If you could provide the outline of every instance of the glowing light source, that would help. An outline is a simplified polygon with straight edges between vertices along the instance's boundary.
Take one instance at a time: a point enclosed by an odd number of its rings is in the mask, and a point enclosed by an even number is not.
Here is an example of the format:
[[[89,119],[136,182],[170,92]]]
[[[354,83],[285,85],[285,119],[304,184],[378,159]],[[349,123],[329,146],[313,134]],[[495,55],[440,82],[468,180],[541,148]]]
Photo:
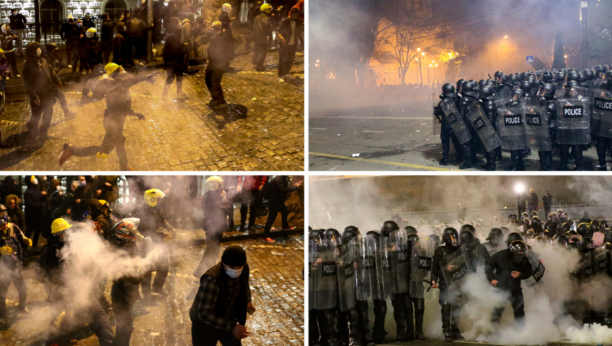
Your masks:
[[[420,52],[421,50],[421,48],[417,48],[417,51]]]
[[[425,52],[422,52],[421,55],[424,56],[425,56]]]
[[[439,64],[435,64],[435,67],[439,66],[437,65]]]
[[[524,192],[525,190],[525,186],[521,183],[517,183],[514,187],[514,189],[515,193],[519,194]]]
[[[429,64],[429,67],[432,67],[432,64]]]
[[[504,38],[504,39],[508,39],[508,38],[507,34]]]

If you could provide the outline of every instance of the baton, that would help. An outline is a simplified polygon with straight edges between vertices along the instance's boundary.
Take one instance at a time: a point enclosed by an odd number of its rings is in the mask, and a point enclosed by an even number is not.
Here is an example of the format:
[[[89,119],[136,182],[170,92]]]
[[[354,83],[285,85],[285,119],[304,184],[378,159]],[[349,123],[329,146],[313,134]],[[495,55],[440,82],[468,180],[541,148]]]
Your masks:
[[[422,281],[431,285],[430,286],[427,290],[427,292],[429,292],[433,285],[433,283],[429,281],[425,280]]]
[[[494,79],[489,75],[491,74],[488,74],[489,78],[490,79]]]

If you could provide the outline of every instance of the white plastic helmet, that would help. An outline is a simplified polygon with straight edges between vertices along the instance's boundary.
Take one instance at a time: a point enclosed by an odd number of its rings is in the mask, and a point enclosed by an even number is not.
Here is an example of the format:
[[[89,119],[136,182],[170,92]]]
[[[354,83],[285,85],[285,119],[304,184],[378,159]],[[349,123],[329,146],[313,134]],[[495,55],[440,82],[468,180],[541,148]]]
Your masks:
[[[228,13],[229,15],[230,11],[231,13],[232,7],[230,4],[226,3],[222,5],[222,12]]]
[[[205,186],[207,190],[215,191],[220,189],[223,185],[223,181],[221,177],[217,176],[212,176],[205,180]]]
[[[94,36],[97,32],[98,31],[94,28],[89,28],[86,32],[86,33],[87,38],[93,38]]]

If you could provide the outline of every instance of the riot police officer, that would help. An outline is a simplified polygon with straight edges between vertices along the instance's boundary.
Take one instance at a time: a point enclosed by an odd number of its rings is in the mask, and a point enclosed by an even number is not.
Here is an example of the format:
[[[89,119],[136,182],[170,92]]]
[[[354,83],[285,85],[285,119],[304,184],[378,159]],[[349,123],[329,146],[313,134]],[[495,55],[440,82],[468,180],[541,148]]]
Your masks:
[[[612,152],[612,72],[607,72],[598,85],[595,86],[591,95],[592,119],[592,132],[593,140],[596,140],[596,148],[598,159],[598,169],[601,171],[607,171],[606,158],[606,151]]]
[[[482,107],[495,131],[497,131],[497,107],[495,101],[495,97],[493,93],[493,88],[488,85],[483,87],[479,91],[479,97]],[[501,145],[495,150],[493,159],[488,159],[492,162],[491,166],[489,170],[496,170],[496,166],[495,161],[502,161],[502,156]]]
[[[334,327],[335,315],[335,311],[338,296],[337,291],[337,279],[335,274],[337,269],[335,258],[335,249],[327,240],[322,230],[314,230],[309,233],[309,263],[311,267],[310,272],[309,288],[310,311],[310,329],[311,333],[310,338],[312,345],[337,346],[339,345]],[[317,342],[320,336],[320,343]]]
[[[487,250],[490,256],[494,255],[496,253],[501,250],[500,244],[501,245],[503,241],[503,234],[500,228],[492,228],[489,233],[488,237],[485,239],[488,241],[483,244]]]
[[[421,242],[417,234],[408,234],[408,240],[410,255],[410,287],[409,291],[411,304],[413,305],[414,317],[414,324],[415,334],[414,338],[418,340],[425,340],[423,329],[424,313],[425,309],[424,290],[423,282],[431,270],[432,257],[437,245],[434,238],[431,244],[426,244],[425,241]],[[407,315],[408,320],[412,320],[413,315]]]
[[[527,247],[522,240],[514,240],[509,244],[507,249],[500,251],[493,255],[487,263],[485,271],[488,279],[493,286],[509,294],[510,298],[510,302],[513,308],[516,322],[522,322],[525,316],[524,307],[524,301],[521,286],[521,280],[525,280],[532,276],[532,268],[526,256],[527,251]],[[501,306],[495,308],[491,318],[492,323],[499,323],[502,314],[506,306]]]
[[[451,140],[457,154],[457,161],[461,162],[463,159],[463,147],[459,141],[454,131],[453,126],[449,123],[449,119],[445,115],[439,104],[438,106],[434,108],[434,114],[438,119],[441,124],[440,138],[442,143],[442,148],[443,156],[439,163],[441,165],[448,165],[449,161],[450,144]],[[447,83],[442,86],[442,95],[439,96],[441,100],[440,105],[446,101],[454,104],[457,97],[457,93],[452,85]]]
[[[557,106],[557,141],[560,146],[561,161],[558,170],[563,171],[568,169],[567,165],[569,161],[570,151],[571,147],[575,162],[575,170],[582,170],[583,166],[583,148],[590,143],[591,139],[590,119],[588,103],[589,99],[585,95],[584,89],[579,86],[579,73],[572,71],[567,74],[567,81],[564,86],[564,93],[562,98],[558,99]]]
[[[511,155],[511,164],[509,170],[514,171],[524,171],[523,153],[526,148],[525,129],[525,117],[522,100],[524,95],[523,90],[519,87],[512,88],[512,98],[504,102],[504,105],[498,108],[498,129],[500,136],[502,150],[510,151]]]
[[[473,225],[468,224],[462,226],[460,230],[460,241],[461,247],[470,262],[470,268],[475,272],[477,267],[485,264],[485,262],[489,260],[490,255],[486,247],[482,244],[481,244],[479,239],[475,237],[475,229]]]
[[[336,270],[338,293],[337,315],[338,325],[338,335],[340,340],[345,344],[361,346],[361,341],[360,332],[357,321],[358,320],[357,313],[355,309],[355,267],[354,252],[350,248],[356,244],[345,244],[339,232],[334,229],[327,229],[324,234],[330,244],[335,247],[336,255]]]
[[[369,324],[368,303],[367,299],[372,297],[372,285],[377,284],[371,280],[376,279],[375,265],[370,257],[366,256],[365,243],[361,238],[360,232],[358,228],[354,226],[347,226],[342,234],[342,238],[343,244],[348,244],[348,251],[352,251],[355,259],[355,275],[356,289],[355,299],[356,297],[355,312],[357,315],[356,328],[360,331],[359,335],[361,344],[368,346],[374,346],[375,344]]]
[[[556,145],[556,123],[557,107],[555,95],[556,89],[555,84],[547,83],[542,85],[538,93],[538,96],[540,101],[540,105],[545,108],[545,113],[548,118],[548,130],[549,134],[550,150],[539,150],[538,152],[540,160],[541,170],[544,171],[550,171],[552,168],[552,150]],[[553,79],[551,74],[549,79],[545,73],[544,80]]]
[[[469,105],[478,97],[477,91],[473,90],[477,87],[472,82],[468,81],[462,84],[460,89],[461,97],[458,101],[458,109],[464,122],[467,124],[471,124],[468,114],[469,110]],[[477,152],[480,142],[473,126],[471,125],[467,125],[471,134],[471,139],[467,142],[463,144],[464,158],[464,163],[458,169],[465,169],[472,168],[477,162]]]
[[[459,258],[460,252],[459,235],[456,229],[450,227],[443,230],[442,240],[445,246],[440,246],[435,250],[432,262],[431,277],[432,287],[436,287],[440,288],[439,302],[441,306],[442,322],[443,333],[446,341],[461,340],[463,338],[458,328],[458,320],[461,306],[456,301],[451,299],[449,289],[457,289],[453,287],[448,287],[455,282],[449,282],[450,278],[461,276],[462,272],[456,273],[458,275],[450,276],[445,275],[445,268],[451,265],[442,266],[444,262],[446,264],[451,263],[451,259],[455,257]],[[454,265],[453,268],[446,268],[448,270],[463,270],[460,268],[465,267],[465,262],[460,265]]]

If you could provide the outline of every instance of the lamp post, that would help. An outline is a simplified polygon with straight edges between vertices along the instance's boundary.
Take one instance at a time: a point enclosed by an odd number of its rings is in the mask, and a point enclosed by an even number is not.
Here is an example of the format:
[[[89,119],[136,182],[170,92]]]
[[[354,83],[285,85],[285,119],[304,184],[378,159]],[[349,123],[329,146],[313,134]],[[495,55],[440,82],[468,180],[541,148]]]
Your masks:
[[[423,86],[423,80],[422,67],[421,62],[422,58],[420,59],[419,60],[419,70],[421,86]],[[421,55],[423,57],[425,56],[425,52],[422,52]],[[420,49],[419,47],[417,51],[420,51]]]

